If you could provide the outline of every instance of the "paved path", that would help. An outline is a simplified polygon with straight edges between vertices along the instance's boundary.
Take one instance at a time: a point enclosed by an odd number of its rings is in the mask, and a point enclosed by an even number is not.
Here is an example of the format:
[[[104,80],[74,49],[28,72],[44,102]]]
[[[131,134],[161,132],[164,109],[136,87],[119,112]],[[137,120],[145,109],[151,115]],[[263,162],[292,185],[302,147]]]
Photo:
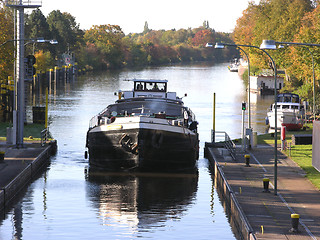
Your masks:
[[[256,239],[320,239],[320,191],[313,186],[305,176],[304,171],[300,168],[290,159],[278,151],[278,195],[274,195],[273,187],[274,179],[274,147],[267,145],[260,145],[256,148],[252,149],[249,153],[251,157],[250,162],[250,167],[246,167],[244,154],[238,153],[235,161],[228,157],[221,157],[217,148],[209,148],[210,152],[218,157],[217,158],[231,187],[236,194],[238,200],[249,222],[255,233]],[[291,220],[291,213],[296,213],[300,215],[299,233],[293,233],[289,231],[292,227]],[[266,177],[270,179],[270,193],[263,193],[263,178]]]

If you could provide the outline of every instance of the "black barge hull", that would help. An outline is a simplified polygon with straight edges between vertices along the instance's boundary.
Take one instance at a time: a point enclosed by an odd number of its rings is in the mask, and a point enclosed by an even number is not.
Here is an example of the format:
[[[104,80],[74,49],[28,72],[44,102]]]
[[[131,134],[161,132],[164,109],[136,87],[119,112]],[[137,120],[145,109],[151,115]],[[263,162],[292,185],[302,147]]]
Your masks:
[[[174,170],[193,169],[198,158],[199,148],[198,134],[194,133],[181,133],[150,129],[143,129],[116,130],[110,131],[100,131],[94,132],[89,130],[87,136],[87,145],[89,152],[89,159],[90,167],[95,167],[116,170],[146,170],[150,171],[167,170]]]

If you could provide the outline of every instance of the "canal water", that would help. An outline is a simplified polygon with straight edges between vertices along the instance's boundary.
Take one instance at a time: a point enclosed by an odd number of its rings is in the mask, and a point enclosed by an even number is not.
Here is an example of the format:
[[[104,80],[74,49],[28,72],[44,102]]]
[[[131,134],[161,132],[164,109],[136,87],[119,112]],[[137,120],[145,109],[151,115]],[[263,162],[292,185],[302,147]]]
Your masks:
[[[226,131],[232,138],[241,138],[241,102],[246,100],[245,86],[237,74],[229,72],[226,64],[195,64],[158,67],[137,70],[129,70],[118,72],[106,72],[82,76],[65,84],[61,83],[50,89],[49,102],[49,130],[58,142],[58,151],[44,173],[29,186],[14,206],[6,210],[0,221],[0,239],[134,239],[138,238],[147,239],[236,239],[217,193],[207,159],[203,157],[204,142],[211,140],[213,96],[216,92],[216,130]],[[93,172],[88,167],[88,162],[84,157],[86,134],[90,118],[115,100],[114,91],[132,89],[131,83],[125,80],[134,78],[149,79],[169,79],[168,91],[177,91],[178,96],[188,95],[184,99],[185,105],[191,108],[196,115],[199,125],[200,142],[201,146],[197,172],[181,174],[143,173],[130,174],[107,172]],[[252,124],[254,131],[264,134],[266,110],[272,101],[272,97],[264,98],[252,94]],[[43,104],[45,99],[43,92],[30,102]]]

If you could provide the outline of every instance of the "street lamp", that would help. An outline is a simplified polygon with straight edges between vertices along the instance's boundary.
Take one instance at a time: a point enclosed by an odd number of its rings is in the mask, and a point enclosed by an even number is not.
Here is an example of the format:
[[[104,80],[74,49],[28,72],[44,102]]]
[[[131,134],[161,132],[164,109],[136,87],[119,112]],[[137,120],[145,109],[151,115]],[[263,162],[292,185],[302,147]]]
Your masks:
[[[33,45],[33,49],[32,53],[34,56],[35,48],[35,44],[38,43],[49,43],[53,45],[56,44],[58,44],[58,41],[54,39],[48,40],[46,40],[42,37],[35,39],[30,39],[30,41],[24,44],[26,45],[32,43]]]
[[[215,48],[224,48],[224,45],[240,47],[249,47],[259,49],[265,53],[266,53],[269,58],[271,59],[274,69],[275,87],[274,92],[275,90],[275,119],[277,119],[277,76],[277,71],[276,66],[273,59],[272,58],[265,50],[266,49],[276,49],[276,47],[274,43],[272,46],[272,40],[264,40],[260,47],[260,48],[256,46],[250,45],[243,45],[220,43],[216,43]],[[277,195],[277,120],[275,120],[275,133],[274,137],[275,141],[274,153],[275,157],[274,168],[274,176],[275,180],[274,185],[274,194]],[[249,68],[249,57],[248,60],[248,74],[250,74]],[[250,102],[249,103],[249,112],[250,110]],[[250,75],[249,76],[249,84],[250,82]],[[248,101],[251,101],[249,97]],[[249,87],[249,91],[250,93],[250,89]]]
[[[235,44],[223,43],[217,42],[214,47],[217,49],[224,49],[226,45],[227,46],[231,46],[239,48],[239,50],[243,52],[247,59],[248,63],[248,128],[251,128],[251,109],[250,92],[250,61],[247,53],[240,47],[255,47],[257,46],[245,45]],[[208,43],[207,42],[206,47],[209,47],[210,45],[210,43]],[[213,46],[212,44],[211,46]]]
[[[263,42],[266,41],[268,41],[268,46],[271,47],[273,48],[271,49],[276,49],[276,44],[287,45],[296,45],[305,47],[309,52],[311,56],[312,60],[312,64],[313,78],[313,111],[314,121],[315,119],[315,94],[315,77],[314,62],[314,58],[313,54],[308,47],[320,47],[320,44],[301,43],[287,42],[279,42],[272,40],[263,40]]]
[[[267,54],[271,61],[273,65],[274,71],[274,99],[275,103],[274,107],[275,113],[275,122],[274,145],[274,158],[275,156],[274,163],[274,194],[277,195],[277,149],[277,70],[276,65],[273,59],[266,50],[267,49],[273,50],[277,49],[276,45],[275,45],[273,40],[263,40],[262,44],[260,45],[260,49],[265,53]]]

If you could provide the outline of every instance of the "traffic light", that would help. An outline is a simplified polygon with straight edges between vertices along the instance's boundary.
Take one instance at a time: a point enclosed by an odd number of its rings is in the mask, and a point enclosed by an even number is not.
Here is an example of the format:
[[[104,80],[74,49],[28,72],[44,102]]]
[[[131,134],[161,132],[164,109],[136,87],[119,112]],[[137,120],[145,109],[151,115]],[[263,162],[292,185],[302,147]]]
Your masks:
[[[242,102],[242,110],[245,111],[246,109],[246,102]]]
[[[25,58],[26,72],[26,78],[32,77],[32,76],[36,74],[36,70],[34,66],[32,66],[36,63],[36,59],[33,55],[29,55]]]

